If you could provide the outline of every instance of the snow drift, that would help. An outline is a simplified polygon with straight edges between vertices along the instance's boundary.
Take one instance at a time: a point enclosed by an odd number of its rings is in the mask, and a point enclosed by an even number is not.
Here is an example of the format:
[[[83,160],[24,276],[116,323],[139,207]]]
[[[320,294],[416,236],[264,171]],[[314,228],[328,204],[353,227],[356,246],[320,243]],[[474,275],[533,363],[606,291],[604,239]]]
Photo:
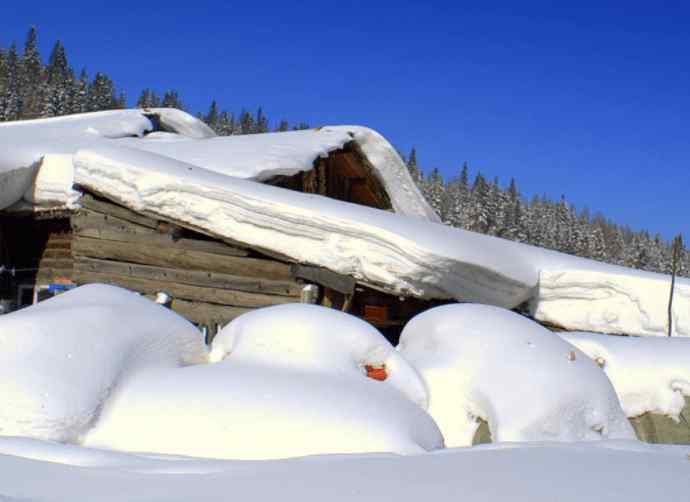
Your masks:
[[[266,459],[328,453],[377,452],[414,453],[443,448],[443,441],[436,425],[424,410],[415,403],[426,404],[426,391],[418,374],[372,326],[350,315],[322,307],[296,304],[265,308],[243,315],[224,328],[215,338],[210,358],[215,364],[148,372],[126,382],[112,398],[97,425],[87,436],[85,445],[131,451],[147,451],[215,458]],[[385,365],[390,377],[385,382],[366,378],[363,365]]]
[[[101,285],[87,285],[20,311],[0,317],[0,434],[25,436],[77,443],[96,420],[105,401],[121,382],[145,368],[175,367],[205,360],[206,352],[202,337],[196,328],[178,315],[136,294],[116,287]]]
[[[534,322],[508,311],[489,306],[465,304],[437,307],[418,315],[405,326],[398,347],[401,353],[422,374],[429,393],[429,412],[439,425],[448,447],[471,445],[480,418],[487,420],[494,442],[513,441],[572,441],[611,438],[635,438],[634,433],[621,408],[613,387],[596,363],[584,354]]]
[[[256,462],[210,460],[116,453],[22,439],[0,438],[0,496],[23,501],[101,501],[124,500],[133,502],[159,500],[187,502],[191,500],[215,501],[240,500],[297,500],[305,502],[368,500],[407,502],[430,500],[441,502],[463,499],[479,502],[518,500],[533,502],[580,502],[584,500],[614,502],[664,500],[683,501],[690,490],[688,447],[649,445],[628,441],[606,441],[583,443],[489,445],[408,456],[378,454],[323,456],[287,460]]]
[[[690,397],[690,340],[682,338],[647,338],[625,337],[586,333],[558,333],[562,338],[601,364],[617,392],[624,410],[629,418],[649,412],[669,416],[677,421],[685,405],[685,397]]]

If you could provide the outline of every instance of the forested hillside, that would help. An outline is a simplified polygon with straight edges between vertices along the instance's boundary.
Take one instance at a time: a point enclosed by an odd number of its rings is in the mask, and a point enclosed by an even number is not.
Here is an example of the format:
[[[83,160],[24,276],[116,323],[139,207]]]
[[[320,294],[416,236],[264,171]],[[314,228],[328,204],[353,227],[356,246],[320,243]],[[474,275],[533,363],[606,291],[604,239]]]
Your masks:
[[[648,231],[633,231],[629,227],[612,222],[600,213],[592,215],[586,207],[578,210],[562,196],[558,202],[545,196],[532,198],[529,202],[522,197],[513,178],[507,187],[502,187],[497,179],[491,180],[478,172],[472,176],[466,162],[456,177],[445,180],[438,169],[426,170],[418,162],[414,148],[405,159],[411,174],[431,204],[446,224],[470,230],[607,262],[655,272],[671,273],[672,267],[672,246],[657,233],[653,238]],[[129,103],[127,97],[106,73],[96,72],[91,78],[85,68],[77,75],[69,63],[66,51],[60,41],[56,41],[46,64],[38,50],[36,29],[31,27],[21,53],[14,42],[7,49],[0,47],[0,121],[40,118],[128,107],[172,107],[186,110],[185,106],[176,89],[169,89],[160,94],[149,88],[144,89],[135,103]],[[214,99],[206,114],[196,113],[220,135],[250,134],[308,128],[306,123],[289,124],[287,119],[272,123],[260,107],[254,114],[242,108],[237,114],[219,107]],[[678,272],[687,276],[690,271],[690,253],[681,249]]]

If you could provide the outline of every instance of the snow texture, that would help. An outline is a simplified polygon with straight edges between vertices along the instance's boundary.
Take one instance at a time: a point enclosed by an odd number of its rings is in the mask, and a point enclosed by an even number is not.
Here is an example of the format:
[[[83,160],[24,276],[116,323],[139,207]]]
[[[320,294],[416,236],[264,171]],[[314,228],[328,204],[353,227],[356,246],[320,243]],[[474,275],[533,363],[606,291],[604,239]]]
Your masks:
[[[659,500],[683,501],[690,490],[688,447],[650,445],[629,441],[609,441],[563,444],[508,444],[459,449],[412,456],[374,454],[317,456],[297,459],[258,462],[211,460],[117,453],[17,438],[0,438],[0,500],[45,501],[87,500],[95,502],[121,500],[136,502],[158,500],[186,502],[190,500],[226,501],[230,498],[241,500],[297,500],[307,502],[369,500],[408,502],[423,500],[445,501],[468,500],[475,502],[501,502],[509,500],[536,502],[574,502],[591,501],[624,502]]]
[[[24,436],[78,443],[97,418],[104,402],[123,380],[146,368],[173,367],[206,360],[206,351],[202,336],[194,326],[175,313],[129,291],[106,285],[87,285],[22,310],[0,317],[0,434]]]
[[[44,155],[51,154],[71,155],[80,148],[109,143],[118,138],[140,138],[147,132],[153,130],[153,125],[146,112],[138,110],[115,110],[44,119],[8,122],[0,124],[0,140],[4,146],[0,155],[0,209],[4,209],[19,201],[26,192],[32,193],[40,198],[30,199],[28,202],[48,204],[51,200],[43,201],[40,197],[42,188],[32,191],[31,186]],[[152,109],[149,114],[155,114],[163,127],[170,131],[196,138],[207,138],[214,133],[202,122],[186,113],[170,109]],[[61,182],[60,192],[68,192],[72,187],[64,162],[44,166],[42,175],[54,181],[59,178]],[[52,173],[53,166],[59,173]]]
[[[59,207],[67,209],[74,209],[78,207],[78,203],[81,193],[73,189],[73,174],[72,155],[66,154],[46,154],[38,162],[37,174],[32,184],[23,197],[25,201],[38,208],[50,208]]]
[[[565,327],[574,331],[581,330],[625,334],[657,336],[666,336],[668,332],[668,305],[670,289],[670,276],[651,273],[643,273],[611,266],[609,270],[541,270],[538,294],[533,301],[533,315],[538,319]],[[676,279],[673,309],[673,336],[690,336],[690,282],[686,279]]]
[[[106,407],[99,422],[86,438],[85,445],[119,450],[187,455],[200,457],[246,459],[272,459],[324,453],[389,452],[408,454],[443,448],[441,433],[432,419],[417,403],[426,404],[426,392],[420,377],[377,330],[358,318],[324,307],[294,304],[260,309],[242,316],[225,327],[215,338],[210,359],[214,364],[143,373],[125,383]],[[367,364],[386,365],[390,377],[383,382],[368,378],[362,366]]]
[[[690,340],[685,338],[671,338],[627,337],[586,333],[558,333],[562,338],[601,364],[616,390],[624,410],[628,417],[635,417],[647,412],[669,416],[677,421],[685,403],[684,397],[690,397]]]
[[[596,363],[584,354],[537,324],[517,314],[493,306],[462,304],[436,307],[414,317],[403,329],[398,350],[422,374],[429,393],[429,412],[439,425],[448,447],[471,445],[480,418],[487,421],[494,442],[513,441],[575,441],[608,438],[636,438],[621,407],[613,387]]]

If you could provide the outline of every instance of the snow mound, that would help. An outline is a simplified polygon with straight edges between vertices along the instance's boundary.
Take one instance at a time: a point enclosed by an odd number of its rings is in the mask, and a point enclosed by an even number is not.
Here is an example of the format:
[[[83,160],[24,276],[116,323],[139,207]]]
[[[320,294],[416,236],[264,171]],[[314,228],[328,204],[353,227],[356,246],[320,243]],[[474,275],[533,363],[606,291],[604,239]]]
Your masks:
[[[537,319],[563,326],[574,331],[580,330],[654,336],[665,336],[667,332],[667,312],[671,278],[665,275],[640,272],[612,267],[607,270],[541,270],[538,294],[534,301],[533,314]],[[678,279],[675,286],[673,312],[673,335],[690,336],[690,280]]]
[[[198,139],[212,138],[216,136],[215,132],[201,120],[187,113],[177,109],[171,108],[151,108],[143,110],[147,116],[154,115],[166,131],[178,134],[184,137]]]
[[[136,294],[116,287],[95,284],[81,287],[31,307],[0,317],[0,435],[25,436],[77,443],[97,418],[103,403],[122,381],[144,368],[174,367],[207,359],[202,337],[195,327],[176,314]]]
[[[471,445],[480,418],[487,420],[494,442],[555,440],[572,441],[608,438],[635,438],[634,433],[621,408],[614,390],[606,376],[590,358],[536,323],[509,311],[486,305],[461,304],[436,307],[416,316],[404,327],[398,350],[422,374],[429,393],[429,412],[439,425],[448,447]]]
[[[359,319],[334,310],[309,305],[283,305],[250,312],[233,321],[216,337],[211,355],[214,364],[142,373],[125,383],[112,398],[97,425],[86,438],[85,445],[119,450],[173,454],[211,458],[270,459],[329,453],[377,452],[416,453],[444,447],[441,434],[431,417],[411,400],[419,401],[425,398],[424,387],[418,375],[376,330]],[[390,377],[384,382],[366,378],[362,364],[385,365]]]
[[[37,173],[33,183],[23,196],[24,200],[36,207],[60,207],[71,209],[78,207],[78,203],[81,193],[73,189],[73,174],[72,155],[64,154],[47,154],[41,158],[38,164]]]
[[[628,417],[634,417],[648,412],[656,414],[667,415],[678,421],[679,416],[685,405],[684,397],[690,397],[690,339],[682,338],[637,338],[585,333],[558,333],[562,338],[601,364],[617,392],[624,410]]]

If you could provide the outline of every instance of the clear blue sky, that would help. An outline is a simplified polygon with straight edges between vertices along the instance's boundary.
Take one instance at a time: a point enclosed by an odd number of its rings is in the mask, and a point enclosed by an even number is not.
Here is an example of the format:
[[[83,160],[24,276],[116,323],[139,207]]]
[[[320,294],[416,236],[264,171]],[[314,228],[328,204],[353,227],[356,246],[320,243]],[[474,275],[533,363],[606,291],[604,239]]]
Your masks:
[[[15,38],[22,46],[29,25],[37,25],[44,58],[57,37],[64,41],[72,65],[107,72],[133,101],[144,87],[177,89],[192,111],[205,110],[213,97],[230,111],[262,105],[272,120],[306,121],[313,125],[349,123],[364,124],[379,130],[404,153],[416,145],[423,168],[439,167],[446,175],[455,175],[464,160],[490,177],[499,176],[504,185],[514,175],[525,196],[544,193],[555,199],[563,192],[574,205],[600,211],[618,222],[663,233],[666,238],[680,231],[690,240],[690,10],[686,2],[574,2],[567,8],[556,2],[446,2],[306,1],[260,2],[204,1],[171,3],[141,0],[109,2],[4,2],[0,9],[0,45],[6,46]]]

